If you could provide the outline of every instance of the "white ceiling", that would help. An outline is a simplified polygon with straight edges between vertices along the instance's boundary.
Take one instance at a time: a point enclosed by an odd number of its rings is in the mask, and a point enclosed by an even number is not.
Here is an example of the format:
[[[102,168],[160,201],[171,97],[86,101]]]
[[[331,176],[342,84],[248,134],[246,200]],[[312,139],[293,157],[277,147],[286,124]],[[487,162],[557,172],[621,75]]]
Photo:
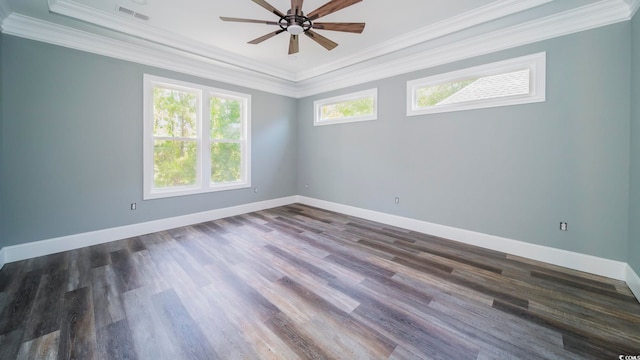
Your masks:
[[[218,16],[223,16],[277,21],[278,17],[250,0],[0,0],[0,18],[3,32],[20,36],[109,55],[90,42],[117,41],[122,49],[134,46],[188,59],[241,74],[295,88],[308,88],[311,83],[326,81],[327,75],[362,74],[365,68],[382,74],[395,65],[394,73],[401,73],[403,65],[408,72],[420,66],[417,60],[422,55],[424,68],[442,61],[465,58],[456,47],[475,48],[467,56],[480,55],[483,51],[478,42],[486,41],[486,52],[530,42],[625,20],[632,16],[640,0],[365,0],[317,20],[323,22],[366,22],[366,28],[362,34],[315,30],[340,44],[334,50],[328,51],[305,36],[300,38],[300,53],[288,56],[288,34],[284,33],[256,45],[246,44],[250,40],[278,29],[276,25],[224,22]],[[148,22],[117,11],[119,5],[149,16]],[[303,9],[307,14],[329,0],[304,0]],[[290,8],[291,0],[266,0],[283,13]],[[85,36],[84,45],[73,44],[74,30],[79,39]],[[115,57],[128,58],[113,51]],[[531,30],[537,26],[541,27],[539,32]],[[54,31],[61,35],[45,34]],[[330,86],[318,87],[326,90]]]
[[[224,16],[276,21],[278,17],[250,0],[213,1],[203,0],[57,0],[51,2],[52,11],[90,21],[97,21],[97,12],[110,17],[103,25],[117,30],[124,25],[115,21],[136,23],[125,30],[129,32],[139,30],[136,35],[150,38],[148,31],[157,31],[164,39],[173,38],[209,47],[215,51],[220,50],[254,60],[266,66],[288,72],[295,73],[343,58],[419,29],[487,5],[495,0],[407,0],[393,1],[393,10],[388,7],[392,2],[386,0],[366,0],[329,15],[318,21],[325,22],[366,22],[367,26],[362,34],[318,30],[316,31],[340,44],[337,48],[329,52],[306,37],[301,37],[300,52],[294,57],[287,55],[289,39],[287,34],[282,34],[257,45],[246,44],[251,40],[279,29],[272,25],[222,22],[218,16]],[[118,4],[149,16],[149,21],[138,20],[116,11]],[[302,9],[307,13],[324,4],[327,0],[305,0]],[[269,0],[269,3],[284,13],[290,8],[290,0]],[[86,6],[84,13],[69,10],[72,3]],[[408,9],[398,11],[394,9]]]

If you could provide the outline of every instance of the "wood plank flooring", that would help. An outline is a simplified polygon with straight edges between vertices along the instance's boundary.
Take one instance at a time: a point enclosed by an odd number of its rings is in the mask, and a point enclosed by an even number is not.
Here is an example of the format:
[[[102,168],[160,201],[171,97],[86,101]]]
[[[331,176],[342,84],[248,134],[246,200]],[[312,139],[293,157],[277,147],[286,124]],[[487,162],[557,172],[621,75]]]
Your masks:
[[[640,355],[640,306],[624,282],[591,275],[310,207],[296,204],[8,264],[0,272],[0,359],[474,359],[618,359],[620,355]]]

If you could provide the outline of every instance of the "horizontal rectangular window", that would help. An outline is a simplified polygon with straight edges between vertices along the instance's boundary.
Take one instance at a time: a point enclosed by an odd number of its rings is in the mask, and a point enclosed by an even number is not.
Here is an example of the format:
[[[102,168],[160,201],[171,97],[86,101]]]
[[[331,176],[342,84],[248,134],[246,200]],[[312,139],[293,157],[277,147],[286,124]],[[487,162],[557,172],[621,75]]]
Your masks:
[[[460,70],[428,77],[407,82],[407,116],[484,108],[521,104],[545,101],[546,95],[545,87],[546,71],[546,52],[536,54]]]
[[[150,199],[250,187],[250,95],[233,92],[175,80],[144,75],[144,148],[143,153],[144,199]]]
[[[314,104],[314,126],[336,124],[361,121],[373,120],[377,119],[377,89],[373,88],[368,90],[315,101]]]

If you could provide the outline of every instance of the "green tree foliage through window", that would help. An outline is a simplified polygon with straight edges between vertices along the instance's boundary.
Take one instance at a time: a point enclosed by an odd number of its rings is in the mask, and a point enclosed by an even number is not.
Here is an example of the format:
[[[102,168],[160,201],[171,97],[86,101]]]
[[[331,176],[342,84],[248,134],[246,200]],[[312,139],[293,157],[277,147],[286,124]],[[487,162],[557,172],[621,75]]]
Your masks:
[[[154,125],[153,129],[154,141],[154,187],[161,188],[192,185],[196,184],[197,170],[197,96],[191,92],[159,87],[154,87]]]
[[[374,97],[365,97],[362,98],[339,102],[332,104],[328,104],[321,107],[321,118],[324,120],[328,120],[353,117],[365,115],[373,113],[374,105]]]
[[[241,180],[241,145],[240,141],[242,137],[242,105],[240,101],[233,99],[229,99],[218,97],[210,97],[211,142],[211,183],[217,183],[236,182]]]
[[[195,185],[197,177],[197,163],[198,141],[197,115],[198,99],[196,94],[185,91],[159,87],[154,87],[154,187],[160,188]],[[218,97],[210,97],[211,180],[212,184],[241,181],[242,102],[237,100]]]

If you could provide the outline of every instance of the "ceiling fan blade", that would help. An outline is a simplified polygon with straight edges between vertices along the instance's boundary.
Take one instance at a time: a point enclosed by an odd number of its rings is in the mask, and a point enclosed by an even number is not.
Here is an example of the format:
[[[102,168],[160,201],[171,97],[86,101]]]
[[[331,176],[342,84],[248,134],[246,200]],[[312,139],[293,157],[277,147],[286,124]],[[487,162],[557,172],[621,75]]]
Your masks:
[[[293,14],[299,15],[303,12],[302,11],[303,0],[291,0],[291,9]]]
[[[319,18],[335,12],[350,6],[354,4],[363,1],[361,0],[332,0],[313,11],[306,16],[312,21]]]
[[[289,47],[289,51],[288,53],[289,55],[294,54],[299,52],[299,37],[298,35],[294,35],[292,34],[290,38]]]
[[[222,17],[221,15],[220,19],[224,21],[236,22],[253,23],[257,23],[271,25],[278,25],[278,22],[274,21],[261,20],[247,19],[242,18]]]
[[[335,48],[338,44],[327,38],[311,30],[309,30],[305,32],[306,35],[328,50],[331,50]]]
[[[281,29],[280,29],[276,31],[265,35],[248,42],[250,44],[258,44],[279,34],[285,31]]]
[[[345,32],[358,33],[362,33],[365,27],[365,23],[313,23],[313,29],[328,30]]]
[[[284,17],[285,15],[266,1],[262,0],[251,0],[255,3],[261,6],[271,12],[280,17]]]

